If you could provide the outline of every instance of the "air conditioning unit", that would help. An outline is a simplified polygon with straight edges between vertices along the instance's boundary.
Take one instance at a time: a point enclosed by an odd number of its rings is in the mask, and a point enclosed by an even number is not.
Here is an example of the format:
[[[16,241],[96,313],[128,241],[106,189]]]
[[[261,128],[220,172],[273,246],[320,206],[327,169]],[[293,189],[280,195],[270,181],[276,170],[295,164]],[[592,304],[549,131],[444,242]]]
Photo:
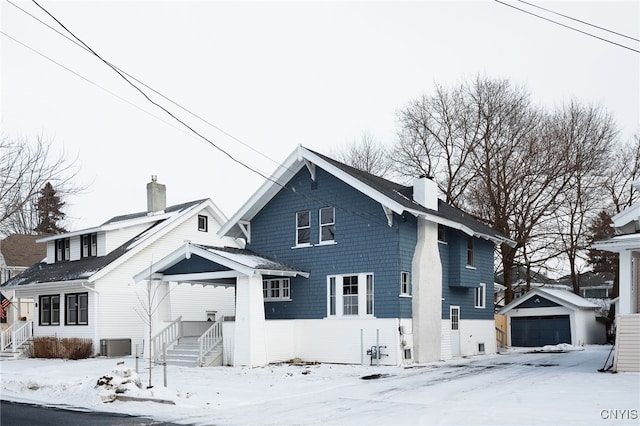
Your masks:
[[[100,339],[100,352],[101,356],[114,357],[118,357],[122,356],[131,355],[131,339]]]

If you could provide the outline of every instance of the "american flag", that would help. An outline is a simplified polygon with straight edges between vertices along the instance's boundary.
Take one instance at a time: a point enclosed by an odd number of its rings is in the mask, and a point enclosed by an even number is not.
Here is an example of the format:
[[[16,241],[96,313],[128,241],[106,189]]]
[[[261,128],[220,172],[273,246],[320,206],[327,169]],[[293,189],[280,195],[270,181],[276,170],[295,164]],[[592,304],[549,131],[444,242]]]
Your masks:
[[[0,294],[0,319],[6,319],[6,308],[11,304],[10,300],[5,297],[1,292]]]

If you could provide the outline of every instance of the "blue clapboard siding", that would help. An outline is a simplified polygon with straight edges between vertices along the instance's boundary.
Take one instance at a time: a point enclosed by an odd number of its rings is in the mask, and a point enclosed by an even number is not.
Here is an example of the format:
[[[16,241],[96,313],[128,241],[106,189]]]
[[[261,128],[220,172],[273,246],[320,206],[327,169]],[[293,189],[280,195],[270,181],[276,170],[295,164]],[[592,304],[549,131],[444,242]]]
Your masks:
[[[265,302],[265,314],[268,319],[323,318],[327,316],[327,275],[373,272],[374,276],[374,316],[378,318],[411,317],[411,298],[400,297],[400,271],[410,271],[416,238],[416,219],[412,217],[403,218],[396,215],[392,227],[388,226],[386,217],[380,204],[321,169],[316,168],[316,181],[313,185],[308,171],[304,169],[297,173],[287,185],[291,190],[282,189],[254,218],[251,224],[251,241],[247,248],[310,273],[309,278],[296,277],[291,283],[291,302]],[[296,212],[309,210],[311,218],[311,244],[317,244],[319,240],[319,208],[335,206],[335,244],[299,248],[295,248]]]
[[[447,227],[446,232],[446,243],[439,243],[441,260],[443,265],[443,288],[442,315],[443,319],[448,319],[451,305],[460,306],[460,319],[492,319],[494,315],[493,304],[493,278],[494,246],[492,242],[479,238],[474,238],[474,264],[472,268],[467,267],[467,234]],[[486,291],[485,308],[475,308],[475,289],[484,282]]]

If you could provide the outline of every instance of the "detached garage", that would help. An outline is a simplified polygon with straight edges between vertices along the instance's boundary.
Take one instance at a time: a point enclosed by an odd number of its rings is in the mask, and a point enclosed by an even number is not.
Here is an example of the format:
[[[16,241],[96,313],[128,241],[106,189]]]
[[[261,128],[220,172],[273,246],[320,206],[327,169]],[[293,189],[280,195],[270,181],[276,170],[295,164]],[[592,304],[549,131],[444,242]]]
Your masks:
[[[535,347],[564,343],[580,346],[586,344],[601,344],[606,342],[606,326],[596,320],[597,305],[569,291],[561,290],[536,288],[502,308],[499,313],[507,316],[510,346]]]

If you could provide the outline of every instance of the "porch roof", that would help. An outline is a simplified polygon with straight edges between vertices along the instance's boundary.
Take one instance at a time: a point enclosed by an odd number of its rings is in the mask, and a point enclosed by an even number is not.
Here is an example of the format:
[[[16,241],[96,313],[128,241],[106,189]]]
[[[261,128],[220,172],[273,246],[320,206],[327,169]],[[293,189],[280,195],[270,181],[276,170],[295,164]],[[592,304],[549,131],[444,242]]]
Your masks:
[[[218,247],[191,243],[187,242],[186,244],[134,276],[134,281],[138,282],[149,279],[156,280],[205,284],[232,285],[238,276],[259,274],[269,276],[275,276],[294,277],[299,275],[306,278],[310,274],[292,267],[249,250],[230,247]]]

